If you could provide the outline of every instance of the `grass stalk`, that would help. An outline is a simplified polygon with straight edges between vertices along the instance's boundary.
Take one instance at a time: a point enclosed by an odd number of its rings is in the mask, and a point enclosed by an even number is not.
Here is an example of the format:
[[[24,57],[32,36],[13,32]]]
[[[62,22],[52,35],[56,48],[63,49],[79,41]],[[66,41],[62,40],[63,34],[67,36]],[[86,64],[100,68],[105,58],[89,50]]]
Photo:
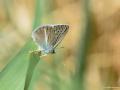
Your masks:
[[[85,18],[85,24],[84,31],[82,33],[82,37],[80,37],[80,44],[78,45],[80,45],[78,53],[78,58],[76,66],[77,66],[77,69],[75,77],[76,83],[75,82],[76,85],[75,86],[76,90],[85,90],[84,83],[84,76],[86,68],[86,64],[87,58],[88,53],[91,46],[92,34],[92,25],[90,24],[92,24],[91,20],[92,22],[91,18],[91,14],[89,4],[90,6],[90,0],[83,0],[83,7]]]

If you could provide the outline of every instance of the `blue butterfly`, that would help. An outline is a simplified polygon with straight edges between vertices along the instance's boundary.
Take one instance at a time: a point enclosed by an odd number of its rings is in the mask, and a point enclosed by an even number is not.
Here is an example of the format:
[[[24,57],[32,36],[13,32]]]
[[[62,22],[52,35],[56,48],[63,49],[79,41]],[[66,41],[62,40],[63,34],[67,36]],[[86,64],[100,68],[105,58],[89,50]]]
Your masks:
[[[69,29],[69,25],[59,24],[51,24],[49,25],[44,25],[39,27],[32,32],[32,37],[34,41],[35,41],[38,46],[40,51],[41,51],[42,54],[46,54],[55,53],[55,49],[61,41],[62,41]]]

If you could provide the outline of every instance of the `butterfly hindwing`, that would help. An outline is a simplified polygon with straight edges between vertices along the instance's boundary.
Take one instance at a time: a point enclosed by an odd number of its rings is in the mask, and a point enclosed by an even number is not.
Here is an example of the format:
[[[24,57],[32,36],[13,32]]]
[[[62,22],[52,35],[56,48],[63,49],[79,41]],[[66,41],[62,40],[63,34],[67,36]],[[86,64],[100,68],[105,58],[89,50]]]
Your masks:
[[[52,46],[50,44],[54,38],[55,36],[54,29],[53,31],[53,26],[49,25],[49,27],[48,25],[46,31],[47,37],[47,41],[48,45],[52,48]]]
[[[51,43],[49,44],[53,46],[53,48],[56,48],[57,46],[62,40],[68,31],[69,26],[67,25],[55,25],[54,28],[54,34],[55,34],[53,39]]]

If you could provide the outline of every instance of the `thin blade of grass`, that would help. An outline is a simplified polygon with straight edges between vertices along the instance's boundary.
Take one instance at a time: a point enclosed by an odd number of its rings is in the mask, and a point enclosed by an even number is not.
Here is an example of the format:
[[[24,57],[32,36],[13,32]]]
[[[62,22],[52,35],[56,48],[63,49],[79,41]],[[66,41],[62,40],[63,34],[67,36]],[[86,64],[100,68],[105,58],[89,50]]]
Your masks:
[[[29,85],[31,81],[32,76],[35,68],[38,62],[38,56],[32,56],[35,54],[30,54],[31,55],[30,57],[30,61],[29,59],[29,53],[27,52],[35,50],[35,46],[34,43],[30,40],[29,40],[19,53],[14,57],[8,65],[4,68],[0,74],[0,90],[28,90]],[[40,5],[42,1],[43,0],[36,0],[35,16],[34,25],[33,23],[33,28],[36,28],[40,23],[41,14],[40,7],[41,7]]]
[[[92,24],[91,20],[92,22],[91,18],[90,7],[89,8],[90,4],[90,0],[83,0],[83,6],[85,18],[85,27],[83,32],[82,33],[82,37],[80,37],[80,42],[79,46],[80,46],[78,54],[78,59],[76,64],[77,68],[76,74],[75,77],[75,83],[76,81],[75,85],[76,83],[75,88],[77,90],[85,90],[84,83],[84,77],[86,66],[87,57],[89,50],[91,46],[92,32],[93,34],[92,29]]]
[[[35,53],[34,50],[31,54],[30,52],[30,58],[29,65],[27,71],[26,77],[24,90],[28,90],[32,79],[32,77],[34,73],[34,71],[40,59],[40,57],[37,53],[39,52]],[[40,25],[41,18],[42,16],[42,6],[41,8],[43,1],[44,0],[39,1],[41,0],[36,0],[36,2],[35,7],[36,5],[35,10],[35,18],[33,24],[33,29],[34,29]]]
[[[35,48],[33,43],[32,42],[28,42],[20,52],[12,59],[10,63],[8,63],[8,65],[4,68],[0,74],[0,90],[24,90],[24,86],[26,74],[27,69],[29,60],[28,61],[29,57],[28,59],[29,55],[28,54],[29,50],[31,50]]]
[[[33,74],[37,64],[38,64],[39,60],[40,60],[40,56],[39,52],[36,52],[34,51],[30,53],[30,56],[28,68],[27,72],[25,85],[24,90],[28,90],[30,83],[32,79]]]
[[[40,54],[36,54],[36,53],[40,53],[35,51],[33,52],[32,52],[30,56],[30,60],[28,69],[27,74],[25,85],[25,86],[24,90],[26,90],[31,89],[29,88],[33,86],[31,84],[32,82],[31,81],[33,80],[34,83],[34,79],[32,79],[33,76],[34,71],[35,73],[35,69],[37,65],[37,63],[38,63],[40,58]],[[47,6],[45,5],[49,2],[50,5],[50,1],[48,0],[36,0],[36,4],[35,15],[35,19],[33,25],[33,29],[39,26],[40,25],[40,21],[41,21],[43,20],[39,17],[41,17],[46,14],[49,10],[50,8],[48,4]]]

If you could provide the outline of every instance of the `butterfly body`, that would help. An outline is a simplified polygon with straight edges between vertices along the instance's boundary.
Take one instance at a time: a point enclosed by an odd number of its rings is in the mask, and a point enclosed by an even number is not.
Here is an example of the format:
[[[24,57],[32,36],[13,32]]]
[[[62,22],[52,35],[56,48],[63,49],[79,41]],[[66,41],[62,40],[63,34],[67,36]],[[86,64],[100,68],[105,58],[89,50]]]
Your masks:
[[[50,25],[43,25],[39,27],[32,32],[32,37],[34,41],[35,41],[38,46],[40,51],[44,54],[46,54],[53,53],[51,54],[55,53],[55,49],[58,45],[63,39],[67,32],[68,32],[69,26],[68,25],[58,24],[54,24]]]
[[[55,52],[54,48],[53,50],[44,50],[42,51],[42,55],[47,54],[54,54]]]

